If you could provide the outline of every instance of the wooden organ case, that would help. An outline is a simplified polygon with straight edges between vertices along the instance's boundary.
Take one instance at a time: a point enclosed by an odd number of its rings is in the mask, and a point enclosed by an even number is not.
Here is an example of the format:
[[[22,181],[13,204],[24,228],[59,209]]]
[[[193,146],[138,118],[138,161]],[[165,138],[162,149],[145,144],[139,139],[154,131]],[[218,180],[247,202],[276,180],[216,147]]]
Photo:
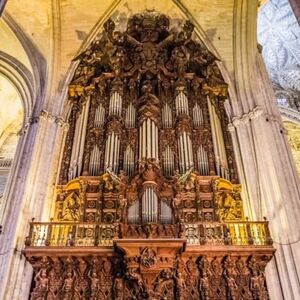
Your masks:
[[[264,299],[268,299],[263,269],[274,253],[267,222],[249,222],[244,215],[231,140],[228,130],[224,103],[227,97],[227,86],[220,73],[215,56],[199,41],[193,38],[194,25],[187,21],[170,29],[170,18],[155,12],[147,12],[129,17],[126,30],[118,31],[114,22],[109,19],[104,25],[104,30],[89,47],[76,58],[79,63],[69,87],[69,99],[71,106],[68,131],[63,152],[54,219],[49,222],[32,222],[24,253],[35,269],[31,299]]]

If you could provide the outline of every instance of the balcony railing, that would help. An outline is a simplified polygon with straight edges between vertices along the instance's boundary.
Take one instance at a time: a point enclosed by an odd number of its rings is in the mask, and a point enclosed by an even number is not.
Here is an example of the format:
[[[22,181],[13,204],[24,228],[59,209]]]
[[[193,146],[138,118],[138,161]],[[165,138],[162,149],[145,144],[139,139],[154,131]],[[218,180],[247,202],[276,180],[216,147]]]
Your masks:
[[[245,246],[254,245],[259,246],[272,245],[273,242],[271,238],[268,226],[268,222],[252,222],[246,221],[242,222],[224,222],[220,223],[216,222],[210,223],[204,223],[185,224],[187,244],[191,246],[194,245],[222,245]]]
[[[187,239],[187,246],[198,246],[205,245],[222,246],[226,245],[237,246],[263,246],[272,245],[272,241],[268,227],[268,222],[246,222],[212,222],[214,223],[203,222],[179,225],[161,225],[155,224],[135,225],[131,225],[131,229],[127,225],[92,223],[48,222],[49,223],[35,222],[31,222],[29,235],[26,240],[26,246],[37,247],[108,247],[113,246],[113,238],[133,239],[150,238],[160,239],[181,238]],[[149,226],[154,233],[156,235],[149,235]],[[130,235],[128,229],[132,230]],[[136,232],[133,235],[132,231]]]
[[[83,247],[108,246],[112,246],[113,244],[114,225],[107,224],[85,223],[54,222],[44,223],[32,222],[30,225],[30,233],[26,240],[26,246],[43,247],[64,247],[68,246]]]

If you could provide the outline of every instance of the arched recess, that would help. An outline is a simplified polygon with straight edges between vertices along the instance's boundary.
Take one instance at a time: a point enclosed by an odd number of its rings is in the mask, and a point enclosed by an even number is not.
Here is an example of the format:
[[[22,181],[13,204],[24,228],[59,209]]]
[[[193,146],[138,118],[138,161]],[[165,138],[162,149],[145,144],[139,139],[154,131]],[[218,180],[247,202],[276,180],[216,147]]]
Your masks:
[[[14,158],[11,165],[8,179],[7,179],[5,192],[2,199],[0,209],[0,221],[1,223],[5,222],[5,214],[7,208],[7,204],[11,202],[11,195],[14,189],[14,185],[17,180],[17,174],[19,173],[24,150],[28,141],[28,129],[33,119],[34,111],[38,109],[36,100],[41,98],[43,92],[41,88],[43,84],[41,80],[42,75],[40,69],[44,65],[41,59],[39,67],[33,67],[34,62],[39,55],[34,55],[35,51],[34,47],[24,35],[11,18],[5,13],[1,21],[5,31],[9,39],[9,35],[14,42],[9,45],[14,45],[23,53],[20,55],[21,61],[14,55],[16,50],[5,47],[0,51],[0,74],[8,80],[15,89],[22,104],[22,114],[21,127],[18,133],[19,138]],[[26,43],[27,47],[23,47]]]
[[[24,65],[14,58],[7,54],[0,51],[0,76],[8,81],[5,88],[9,87],[15,91],[15,95],[18,99],[21,112],[19,116],[22,120],[14,120],[14,124],[10,124],[5,128],[1,128],[0,136],[4,147],[13,137],[15,141],[14,149],[10,150],[14,152],[14,156],[3,157],[2,165],[2,170],[3,180],[5,180],[5,190],[3,186],[3,191],[0,208],[0,213],[1,219],[7,205],[8,201],[7,202],[9,192],[16,173],[19,162],[20,155],[22,152],[25,140],[25,135],[21,134],[28,128],[28,123],[32,113],[34,91],[32,85],[32,75]],[[5,105],[3,107],[4,114],[5,113],[5,108],[8,108],[7,115],[13,107]],[[9,165],[5,162],[8,158],[10,160]],[[4,104],[5,101],[1,102]]]

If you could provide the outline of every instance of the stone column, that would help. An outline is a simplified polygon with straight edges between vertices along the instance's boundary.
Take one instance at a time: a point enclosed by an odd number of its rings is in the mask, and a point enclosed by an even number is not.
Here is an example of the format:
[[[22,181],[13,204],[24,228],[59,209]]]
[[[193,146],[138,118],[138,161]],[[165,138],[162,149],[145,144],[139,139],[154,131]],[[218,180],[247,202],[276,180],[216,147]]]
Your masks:
[[[54,168],[58,169],[58,161],[60,152],[58,148],[61,144],[64,127],[60,117],[53,116],[46,111],[42,111],[40,115],[31,122],[21,142],[24,145],[16,159],[18,165],[15,171],[16,176],[10,184],[10,189],[6,199],[8,204],[2,213],[1,222],[3,226],[3,232],[0,236],[0,251],[3,255],[0,256],[0,299],[22,299],[24,295],[28,295],[32,276],[32,268],[21,254],[24,244],[25,238],[28,233],[28,222],[33,218],[45,221],[49,219],[52,199],[47,202],[47,195],[53,195],[56,177],[54,172]],[[41,218],[45,215],[45,219]]]
[[[235,90],[231,95],[231,105],[232,111],[230,127],[234,141],[235,151],[238,159],[241,181],[246,189],[247,203],[246,208],[255,220],[266,216],[270,222],[270,227],[275,246],[277,250],[274,260],[267,268],[267,281],[271,299],[300,299],[300,287],[299,283],[300,265],[300,238],[298,221],[300,217],[300,200],[299,180],[284,131],[279,111],[276,105],[275,98],[260,54],[257,46],[256,33],[257,5],[256,1],[245,1],[237,0],[234,14],[236,27],[234,32],[235,48],[234,58],[235,64]]]

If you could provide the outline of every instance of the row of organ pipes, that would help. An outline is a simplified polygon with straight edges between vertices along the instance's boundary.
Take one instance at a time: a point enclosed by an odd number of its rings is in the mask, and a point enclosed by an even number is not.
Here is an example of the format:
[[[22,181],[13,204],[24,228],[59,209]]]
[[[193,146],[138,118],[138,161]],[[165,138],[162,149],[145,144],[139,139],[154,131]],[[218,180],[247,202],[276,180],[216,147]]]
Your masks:
[[[142,122],[142,123],[139,129],[139,157],[140,159],[147,158],[152,158],[159,159],[158,144],[158,128],[154,121],[152,119],[148,118]]]
[[[122,112],[122,96],[117,92],[113,92],[110,98],[109,109],[109,115],[116,115],[121,116]]]
[[[173,125],[172,116],[172,112],[169,105],[166,103],[165,103],[162,109],[162,124],[163,128],[171,128]]]
[[[168,176],[172,176],[174,173],[175,167],[174,156],[174,152],[172,151],[170,146],[168,145],[162,154],[163,170],[165,175]]]
[[[134,128],[135,126],[136,112],[135,108],[132,103],[131,101],[128,106],[126,111],[125,122],[125,127],[128,128]]]
[[[157,222],[158,218],[158,198],[153,186],[147,186],[144,190],[142,197],[142,222],[144,223],[148,223]]]
[[[181,114],[189,115],[188,106],[188,99],[186,95],[181,91],[176,97],[175,102],[176,112],[177,116]]]
[[[187,132],[184,131],[179,137],[178,142],[178,148],[179,166],[179,170],[181,174],[183,174],[189,170],[194,167],[194,163],[192,145],[191,141],[190,136]]]
[[[197,150],[194,164],[192,144],[190,133],[182,132],[177,139],[179,166],[180,173],[184,173],[192,167],[204,176],[210,174],[207,150],[201,145]],[[76,120],[76,124],[70,163],[69,174],[69,180],[81,175],[83,163],[84,148],[90,103],[89,97],[83,105],[81,112]],[[229,174],[225,147],[220,119],[217,114],[214,106],[211,102],[209,98],[207,98],[215,159],[216,172],[219,176],[229,179]],[[145,118],[141,124],[139,130],[139,159],[148,158],[152,158],[159,159],[159,132],[157,124],[151,118]],[[121,143],[119,135],[112,131],[107,135],[106,140],[104,160],[104,170],[110,167],[116,174],[120,170],[119,163],[120,145]],[[89,166],[89,175],[100,175],[102,168],[101,161],[104,157],[96,144],[91,150]],[[162,154],[162,166],[166,176],[171,176],[177,168],[175,165],[175,154],[168,145]],[[135,168],[135,152],[129,145],[124,152],[123,168],[127,175],[133,175]],[[109,115],[121,115],[122,109],[122,96],[117,92],[113,92],[110,98]],[[180,92],[175,99],[176,114],[188,114],[188,99],[184,92]],[[136,109],[131,101],[127,107],[125,115],[125,128],[134,128],[136,123]],[[165,103],[162,107],[162,128],[172,128],[173,124],[172,111],[168,103]],[[105,121],[105,108],[101,103],[95,111],[94,124],[94,128],[103,128]],[[197,127],[201,126],[204,122],[203,112],[198,103],[196,103],[193,108],[192,112],[193,116],[193,125]]]
[[[120,137],[113,130],[108,136],[106,143],[105,151],[104,166],[105,171],[107,168],[111,169],[114,173],[118,173],[119,167],[119,162],[120,142]]]

